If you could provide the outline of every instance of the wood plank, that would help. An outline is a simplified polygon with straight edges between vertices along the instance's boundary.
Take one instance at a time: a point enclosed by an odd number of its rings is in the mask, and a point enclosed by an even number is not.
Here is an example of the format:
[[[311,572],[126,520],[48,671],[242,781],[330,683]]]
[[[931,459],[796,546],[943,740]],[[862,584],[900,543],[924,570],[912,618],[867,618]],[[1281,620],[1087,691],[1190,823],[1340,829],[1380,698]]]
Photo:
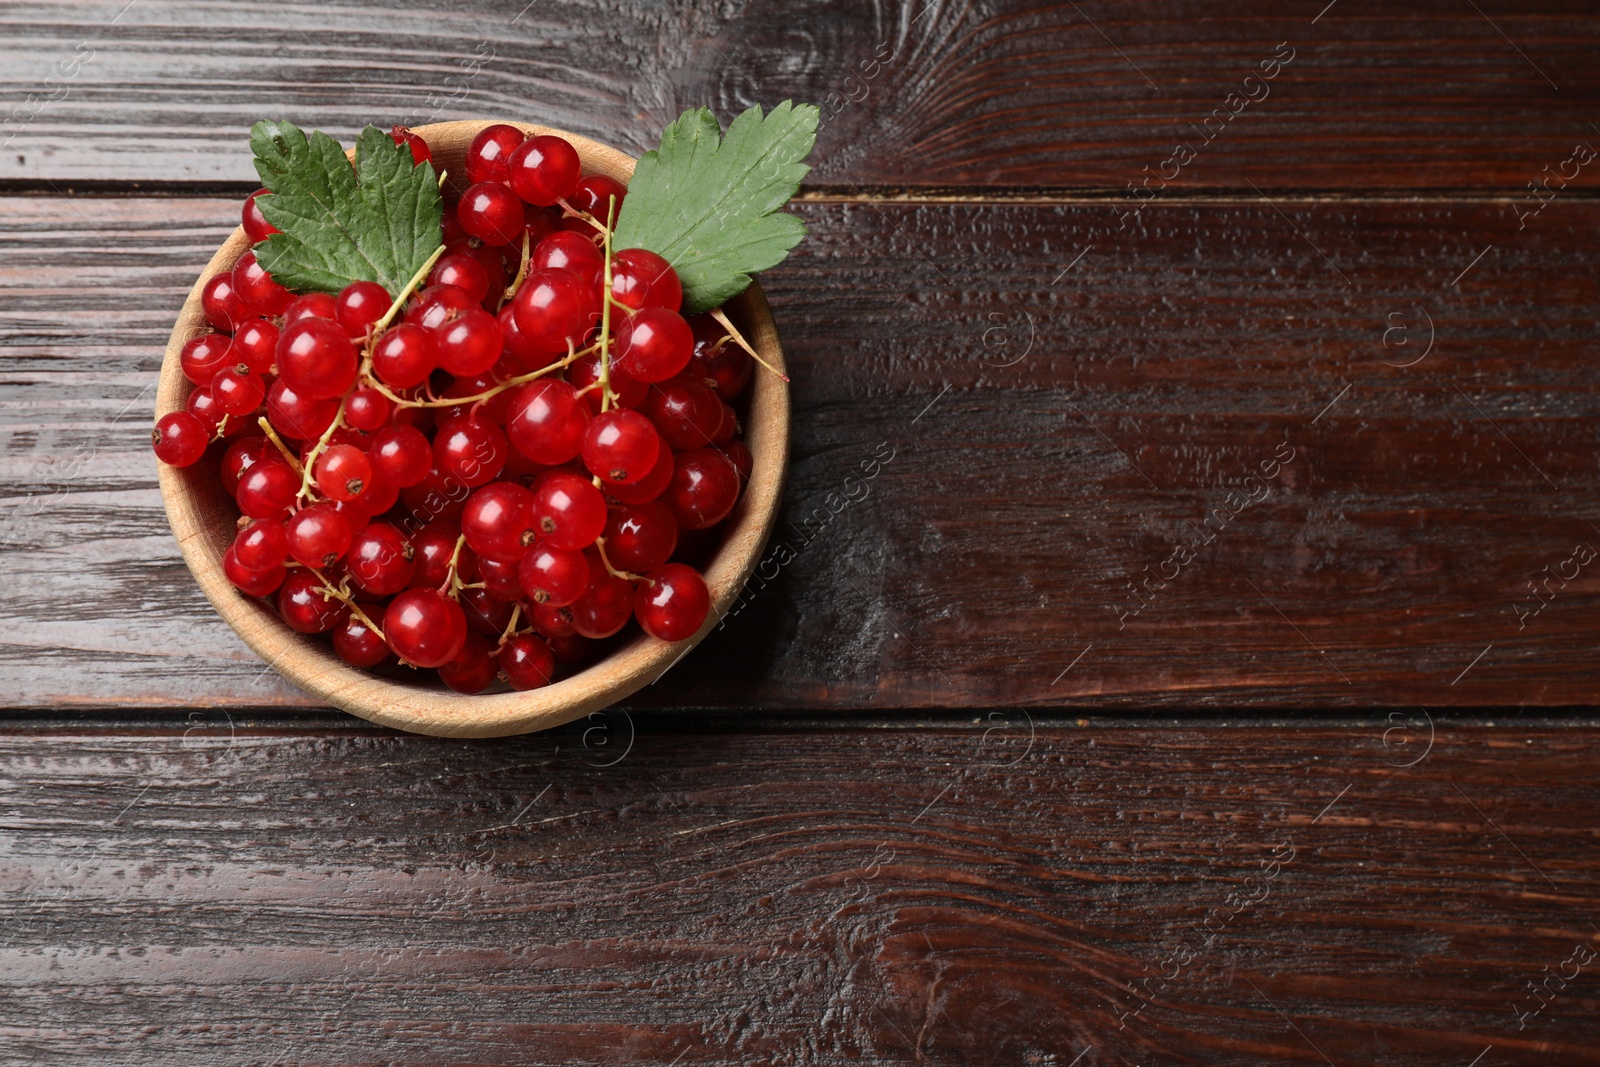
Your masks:
[[[8,1062],[337,1063],[745,1064],[749,1063],[1332,1064],[1592,1064],[1600,1061],[1600,1014],[1592,980],[1600,855],[1592,815],[1593,722],[1500,725],[1376,717],[1339,726],[1031,721],[1022,713],[918,721],[916,731],[793,719],[754,729],[748,719],[634,715],[496,743],[432,740],[328,723],[256,724],[198,712],[127,730],[111,724],[11,725],[0,733],[0,782],[7,841],[0,863],[5,904],[0,1045]]]
[[[883,6],[827,0],[741,4],[619,2],[603,8],[560,0],[507,4],[472,0],[436,10],[360,0],[259,6],[153,0],[44,1],[0,14],[0,181],[33,187],[108,182],[254,182],[243,143],[248,126],[261,117],[288,118],[349,138],[362,124],[501,116],[562,126],[636,152],[653,146],[661,128],[687,106],[710,105],[725,117],[753,103],[803,98],[829,106],[813,179],[816,183],[1107,188],[1121,192],[1166,169],[1151,189],[1342,188],[1524,188],[1596,136],[1600,24],[1591,5],[1565,0],[1470,5],[1440,0],[1397,6],[1369,0],[1120,3],[1007,0],[979,5],[930,0]],[[1291,59],[1269,83],[1247,82],[1282,46]],[[1170,163],[1180,143],[1195,154]]]
[[[933,707],[1169,703],[1187,705],[1564,705],[1594,700],[1600,584],[1574,548],[1599,545],[1592,432],[1598,397],[1589,344],[1600,307],[1594,263],[1600,203],[1558,200],[1521,232],[1503,201],[1225,201],[1149,205],[1125,237],[1114,208],[1098,201],[967,204],[841,200],[803,204],[813,236],[766,281],[795,374],[796,437],[785,515],[766,570],[735,617],[639,702],[690,706]],[[272,704],[302,702],[245,651],[194,590],[165,528],[145,439],[150,388],[171,316],[233,209],[230,201],[18,198],[3,202],[0,408],[7,581],[0,583],[1,702],[10,706]]]

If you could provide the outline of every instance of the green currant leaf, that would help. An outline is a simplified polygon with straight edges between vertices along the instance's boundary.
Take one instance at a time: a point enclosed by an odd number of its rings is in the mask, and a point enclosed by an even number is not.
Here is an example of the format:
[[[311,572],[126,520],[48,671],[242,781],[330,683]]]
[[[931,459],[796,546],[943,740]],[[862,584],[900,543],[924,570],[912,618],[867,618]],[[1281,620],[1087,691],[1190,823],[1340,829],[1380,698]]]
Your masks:
[[[270,193],[257,201],[264,217],[280,231],[255,248],[258,261],[279,283],[296,292],[319,291],[335,293],[357,279],[377,282],[395,297],[442,242],[442,204],[437,175],[430,165],[414,165],[408,145],[396,145],[390,135],[370,125],[359,134],[354,168],[337,142],[318,130],[308,136],[292,123],[263,121],[253,125],[250,138],[259,177]]]
[[[780,212],[811,168],[802,162],[813,147],[820,112],[816,106],[784,101],[764,117],[760,105],[749,108],[733,121],[724,137],[709,108],[690,109],[664,131],[659,149],[645,154],[638,163],[615,228],[613,248],[645,248],[662,256],[676,269],[683,286],[685,315],[711,310],[745,290],[751,275],[780,263],[807,232],[800,218]]]

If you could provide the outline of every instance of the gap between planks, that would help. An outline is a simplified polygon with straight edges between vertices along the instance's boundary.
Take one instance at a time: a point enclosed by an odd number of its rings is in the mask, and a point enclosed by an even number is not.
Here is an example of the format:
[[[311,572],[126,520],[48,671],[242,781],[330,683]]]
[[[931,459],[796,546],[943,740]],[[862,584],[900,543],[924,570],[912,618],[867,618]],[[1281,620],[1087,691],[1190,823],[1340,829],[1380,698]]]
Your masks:
[[[1116,204],[1131,201],[1125,189],[1109,187],[1055,187],[858,185],[805,184],[793,200],[799,203],[834,204],[860,203],[1041,205]],[[1303,189],[1207,187],[1193,190],[1168,190],[1140,203],[1193,204],[1259,203],[1264,199],[1292,203],[1498,203],[1520,199],[1526,192],[1512,188],[1423,188]],[[51,181],[47,179],[0,180],[0,196],[109,198],[244,198],[260,186],[255,182],[163,182]],[[1600,202],[1600,189],[1571,189],[1562,191],[1563,199]]]
[[[616,707],[607,710],[610,714],[634,716],[654,733],[676,734],[860,732],[872,733],[919,729],[986,733],[993,729],[1032,729],[1045,732],[1215,730],[1237,731],[1370,729],[1375,725],[1394,725],[1393,711],[1416,717],[1417,708],[1371,708],[1252,716],[1249,711],[1205,709],[1156,714],[1146,712],[1077,714],[1067,709],[984,708],[980,709],[907,709],[897,714],[846,709],[827,711],[753,709],[709,712],[702,708]],[[178,732],[230,722],[236,729],[301,733],[334,731],[401,736],[399,732],[324,708],[293,709],[229,705],[148,707],[111,705],[92,709],[38,708],[0,709],[0,734],[32,732],[102,733],[107,731]],[[1439,711],[1429,714],[1435,729],[1494,730],[1600,728],[1600,709],[1588,705],[1554,708]],[[436,738],[443,742],[481,739]]]

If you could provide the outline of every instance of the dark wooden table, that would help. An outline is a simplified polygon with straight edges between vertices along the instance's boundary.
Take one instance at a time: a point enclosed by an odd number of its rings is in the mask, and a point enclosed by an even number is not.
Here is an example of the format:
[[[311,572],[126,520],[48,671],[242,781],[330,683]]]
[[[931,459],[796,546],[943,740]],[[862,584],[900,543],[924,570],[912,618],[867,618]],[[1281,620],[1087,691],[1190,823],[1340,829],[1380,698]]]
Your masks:
[[[0,1062],[7,1064],[1316,1064],[1600,1064],[1600,858],[1594,789],[1600,583],[1596,440],[1600,225],[1600,7],[1558,0],[1115,2],[710,3],[462,0],[438,11],[348,0],[313,5],[45,1],[0,8],[0,418],[4,417],[0,603]],[[165,525],[146,438],[160,353],[181,299],[253,186],[244,133],[257,117],[286,117],[348,139],[361,124],[494,116],[546,122],[640,152],[683,107],[735,110],[794,97],[825,105],[815,169],[798,205],[812,236],[765,279],[795,375],[795,454],[780,540],[793,555],[723,630],[627,707],[541,736],[477,743],[397,735],[318,708],[247,653],[190,582]]]

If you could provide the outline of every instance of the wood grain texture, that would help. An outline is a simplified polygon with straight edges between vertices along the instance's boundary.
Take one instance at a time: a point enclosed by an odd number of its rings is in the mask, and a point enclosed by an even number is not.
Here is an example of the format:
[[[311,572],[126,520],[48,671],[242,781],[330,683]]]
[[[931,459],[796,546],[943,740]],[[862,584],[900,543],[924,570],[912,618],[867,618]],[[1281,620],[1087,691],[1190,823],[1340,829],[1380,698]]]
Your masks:
[[[11,1063],[903,1064],[1467,1064],[1488,1048],[1480,1066],[1600,1063],[1600,1018],[1591,963],[1537,999],[1527,990],[1600,937],[1593,928],[1600,860],[1591,812],[1593,726],[1436,724],[1419,716],[1342,724],[1052,723],[1015,713],[918,722],[916,731],[793,719],[762,729],[733,717],[690,728],[638,713],[501,743],[447,741],[315,724],[253,726],[204,712],[123,728],[89,722],[0,730],[3,815],[0,1057]]]
[[[809,202],[801,207],[814,232],[788,264],[764,277],[795,377],[793,467],[773,551],[725,627],[638,700],[680,706],[884,707],[1171,703],[1190,705],[1578,704],[1595,698],[1596,565],[1573,559],[1576,546],[1598,546],[1593,428],[1598,398],[1589,349],[1600,301],[1593,269],[1600,204],[1557,200],[1522,231],[1504,202],[1217,202],[1149,206],[1125,232],[1105,203]],[[7,705],[303,703],[248,654],[204,603],[179,562],[159,509],[145,434],[160,346],[196,269],[232,220],[227,200],[6,200],[0,261],[7,581],[0,590]]]
[[[635,153],[653,146],[661,128],[687,106],[710,105],[725,117],[755,102],[807,99],[828,106],[813,182],[837,185],[882,183],[1127,189],[1188,144],[1198,156],[1170,178],[1173,190],[1268,188],[1523,188],[1594,134],[1600,91],[1600,24],[1591,5],[1573,0],[1470,4],[1447,0],[1401,5],[1362,0],[1323,2],[1162,3],[915,0],[907,3],[787,2],[472,0],[436,10],[367,1],[270,5],[54,0],[0,11],[0,180],[40,188],[71,183],[255,181],[243,149],[246,129],[260,117],[287,118],[349,138],[361,125],[493,116],[564,127]],[[1284,43],[1295,57],[1267,87],[1243,81]],[[1240,105],[1228,94],[1249,92],[1262,99]]]

